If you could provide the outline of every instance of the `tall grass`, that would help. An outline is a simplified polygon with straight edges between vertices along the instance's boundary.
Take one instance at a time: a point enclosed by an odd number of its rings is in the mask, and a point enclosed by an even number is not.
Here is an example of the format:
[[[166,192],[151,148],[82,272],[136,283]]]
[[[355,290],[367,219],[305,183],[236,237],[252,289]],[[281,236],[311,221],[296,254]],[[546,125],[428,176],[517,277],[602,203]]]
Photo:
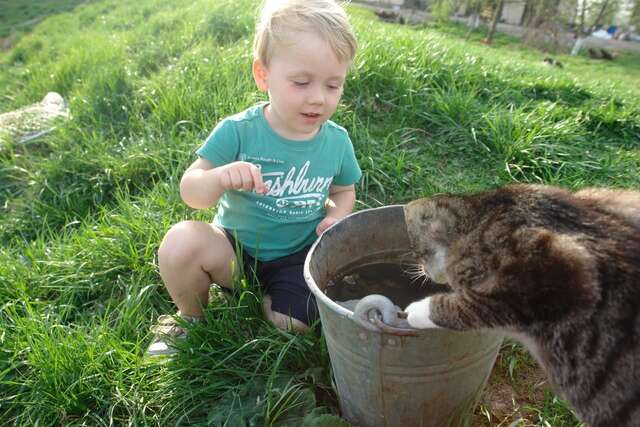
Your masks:
[[[238,284],[240,291],[232,296],[217,295],[206,310],[207,324],[195,326],[176,359],[152,364],[142,356],[150,338],[147,331],[158,315],[174,311],[157,271],[155,251],[170,225],[186,218],[210,220],[214,212],[189,210],[179,200],[178,183],[195,150],[220,118],[241,110],[264,97],[255,88],[250,75],[252,26],[257,0],[198,0],[187,2],[106,0],[72,5],[41,20],[8,51],[0,52],[1,112],[38,101],[49,91],[59,91],[69,102],[73,118],[51,134],[24,144],[11,140],[0,140],[0,422],[4,425],[155,424],[340,425],[324,341],[312,335],[297,336],[276,330],[261,318],[258,291],[246,280]],[[562,58],[567,64],[563,70],[545,68],[540,55],[511,42],[495,47],[463,42],[452,29],[413,28],[377,23],[368,11],[349,8],[362,47],[353,65],[342,103],[333,119],[349,129],[364,175],[358,187],[358,208],[401,202],[439,192],[480,190],[515,181],[552,183],[574,188],[590,185],[639,186],[640,88],[607,80],[607,72],[622,76],[619,64],[594,66],[584,58]],[[567,410],[551,404],[539,409],[547,418],[572,416]],[[635,60],[622,57],[629,83],[640,79]]]

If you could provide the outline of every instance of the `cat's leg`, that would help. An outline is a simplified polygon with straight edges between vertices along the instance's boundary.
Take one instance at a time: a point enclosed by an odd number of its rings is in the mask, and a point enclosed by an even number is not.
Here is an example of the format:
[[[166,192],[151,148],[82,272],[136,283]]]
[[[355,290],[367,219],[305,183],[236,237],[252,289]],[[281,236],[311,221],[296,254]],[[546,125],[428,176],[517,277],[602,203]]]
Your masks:
[[[411,303],[405,310],[408,316],[407,319],[408,323],[414,328],[419,329],[436,328],[440,327],[433,322],[430,317],[431,313],[430,305],[433,297],[427,297],[422,300]]]
[[[447,294],[438,294],[410,304],[405,310],[408,316],[407,320],[410,326],[418,329],[435,328],[444,328],[458,330],[464,330],[480,328],[489,326],[489,319],[493,317],[482,313],[480,307],[465,299],[458,293],[451,293]]]

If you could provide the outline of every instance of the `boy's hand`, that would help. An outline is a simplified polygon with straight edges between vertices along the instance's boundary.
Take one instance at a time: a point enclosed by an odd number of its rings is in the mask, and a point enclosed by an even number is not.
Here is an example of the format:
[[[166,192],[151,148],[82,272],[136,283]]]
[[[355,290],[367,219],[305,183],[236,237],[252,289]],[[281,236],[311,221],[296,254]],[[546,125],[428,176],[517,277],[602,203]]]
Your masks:
[[[221,185],[224,190],[236,190],[249,191],[254,190],[260,194],[266,194],[267,189],[262,179],[260,168],[250,162],[238,161],[217,168]]]
[[[317,225],[316,230],[317,235],[319,236],[329,227],[334,224],[338,221],[338,219],[330,216],[327,216]]]

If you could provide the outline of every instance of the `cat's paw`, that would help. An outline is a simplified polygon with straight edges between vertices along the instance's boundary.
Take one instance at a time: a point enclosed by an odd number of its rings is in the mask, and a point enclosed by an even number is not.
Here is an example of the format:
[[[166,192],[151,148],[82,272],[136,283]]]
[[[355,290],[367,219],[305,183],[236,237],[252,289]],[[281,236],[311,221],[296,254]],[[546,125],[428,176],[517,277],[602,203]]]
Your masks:
[[[427,297],[426,299],[411,303],[404,311],[408,314],[407,321],[411,327],[418,329],[435,328],[439,327],[432,322],[430,318],[430,304],[431,298]]]

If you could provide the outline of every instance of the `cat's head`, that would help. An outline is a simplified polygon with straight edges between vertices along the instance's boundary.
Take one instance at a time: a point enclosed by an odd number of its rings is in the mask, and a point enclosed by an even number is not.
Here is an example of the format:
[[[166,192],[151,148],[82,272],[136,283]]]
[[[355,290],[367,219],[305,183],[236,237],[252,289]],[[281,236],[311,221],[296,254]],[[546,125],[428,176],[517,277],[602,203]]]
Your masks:
[[[410,246],[427,275],[436,283],[447,283],[454,292],[462,293],[468,301],[481,300],[483,305],[494,307],[493,311],[487,311],[483,317],[492,325],[526,325],[536,321],[552,321],[560,318],[575,309],[580,310],[591,308],[598,297],[597,281],[598,271],[594,255],[584,246],[589,239],[575,234],[564,234],[546,226],[538,219],[527,222],[534,214],[530,209],[532,199],[526,195],[527,188],[523,187],[517,190],[523,195],[520,201],[514,199],[512,189],[487,193],[481,197],[457,196],[441,196],[413,201],[406,205],[404,210]],[[550,213],[544,206],[535,213],[539,218]]]
[[[412,251],[418,258],[426,273],[434,282],[443,284],[447,283],[446,272],[446,264],[450,246],[465,232],[469,225],[468,215],[470,210],[467,202],[460,198],[452,196],[435,196],[437,197],[419,199],[406,204],[404,210],[406,223]]]

